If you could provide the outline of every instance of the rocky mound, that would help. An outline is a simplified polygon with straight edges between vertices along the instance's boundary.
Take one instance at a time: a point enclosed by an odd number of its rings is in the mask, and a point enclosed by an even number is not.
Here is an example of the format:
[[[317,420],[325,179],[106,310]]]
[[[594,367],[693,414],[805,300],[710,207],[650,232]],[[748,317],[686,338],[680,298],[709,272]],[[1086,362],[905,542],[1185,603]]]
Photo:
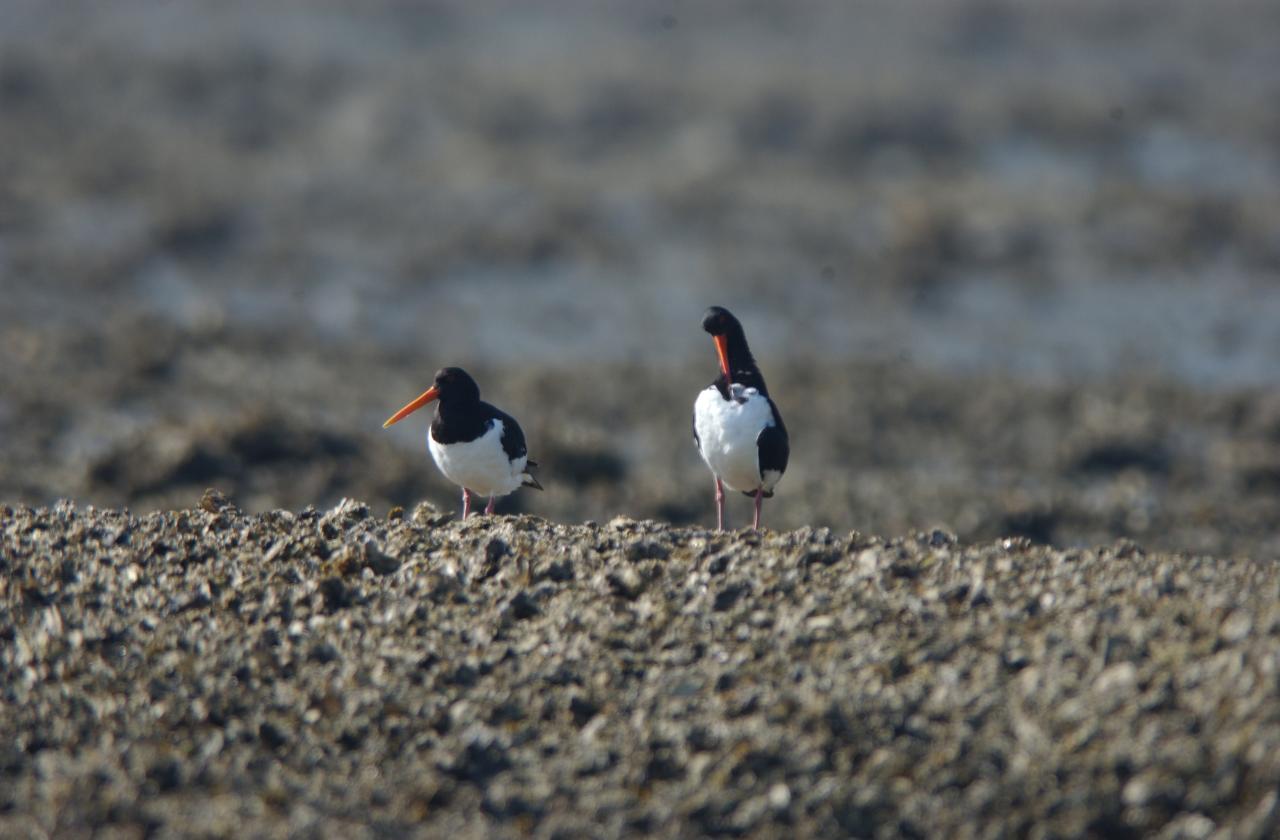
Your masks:
[[[901,836],[1080,835],[1206,837],[1221,829],[1259,838],[1280,828],[1280,702],[1277,698],[1280,573],[1274,563],[1146,553],[1131,543],[1066,552],[1015,540],[965,546],[942,531],[894,540],[817,530],[718,533],[625,519],[567,527],[526,516],[456,520],[429,507],[379,517],[365,504],[247,516],[212,493],[199,509],[140,515],[88,508],[0,508],[0,835],[237,833],[272,837],[316,831],[398,836],[619,836],[632,833]]]

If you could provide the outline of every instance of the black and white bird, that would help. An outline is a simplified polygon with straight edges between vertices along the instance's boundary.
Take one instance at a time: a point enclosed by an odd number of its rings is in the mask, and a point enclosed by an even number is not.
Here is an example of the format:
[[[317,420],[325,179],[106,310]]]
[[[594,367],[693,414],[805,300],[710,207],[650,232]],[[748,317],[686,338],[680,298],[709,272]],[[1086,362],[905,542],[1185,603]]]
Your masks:
[[[785,470],[789,459],[789,439],[781,415],[768,393],[766,385],[748,346],[742,326],[728,310],[717,306],[706,311],[701,327],[713,337],[722,373],[695,400],[693,418],[694,441],[715,478],[718,529],[724,529],[724,486],[754,497],[753,528],[759,528],[762,499],[772,497],[775,486]]]
[[[484,513],[493,514],[496,497],[507,495],[522,486],[543,489],[531,472],[538,465],[528,458],[524,434],[514,418],[480,399],[479,387],[469,374],[457,367],[446,367],[436,372],[433,386],[399,410],[383,424],[386,429],[430,402],[438,401],[435,417],[427,434],[428,449],[439,469],[449,480],[463,488],[463,520],[469,514],[473,492],[489,498]]]

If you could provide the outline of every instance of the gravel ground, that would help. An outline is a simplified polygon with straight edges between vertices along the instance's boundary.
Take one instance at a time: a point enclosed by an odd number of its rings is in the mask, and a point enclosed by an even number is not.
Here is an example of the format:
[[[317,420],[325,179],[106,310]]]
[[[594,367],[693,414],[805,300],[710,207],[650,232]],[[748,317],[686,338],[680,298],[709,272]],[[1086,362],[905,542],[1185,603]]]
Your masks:
[[[9,837],[240,835],[273,836],[583,836],[660,835],[1266,837],[1280,829],[1280,568],[1269,562],[1149,553],[1126,541],[1095,550],[1060,551],[1017,539],[964,546],[942,531],[891,540],[819,529],[724,533],[625,519],[567,527],[525,515],[456,521],[424,503],[410,514],[346,501],[331,510],[245,514],[214,492],[195,509],[138,515],[72,506],[4,508],[0,580],[0,834]]]

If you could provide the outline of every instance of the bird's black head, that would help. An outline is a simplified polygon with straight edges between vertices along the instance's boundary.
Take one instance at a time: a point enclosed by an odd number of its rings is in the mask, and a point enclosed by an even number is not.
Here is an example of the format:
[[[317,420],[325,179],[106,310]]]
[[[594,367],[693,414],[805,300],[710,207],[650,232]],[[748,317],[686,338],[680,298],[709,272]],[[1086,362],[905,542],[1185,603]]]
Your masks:
[[[443,403],[453,403],[478,401],[480,397],[479,387],[472,377],[463,369],[456,367],[447,367],[439,370],[434,376],[434,388],[438,395],[438,399]]]
[[[742,335],[743,331],[740,322],[725,308],[718,306],[712,306],[705,312],[702,324],[702,329],[713,336],[724,336],[728,337],[734,334]]]
[[[436,372],[432,387],[404,406],[383,424],[384,428],[391,426],[431,402],[439,401],[438,413],[442,411],[466,411],[475,403],[479,401],[479,388],[473,379],[462,369],[455,367],[446,367]]]
[[[763,381],[748,345],[741,324],[726,308],[712,305],[705,313],[702,323],[703,329],[713,337],[719,359],[723,383],[718,386],[727,399],[729,383],[738,383],[764,391]]]

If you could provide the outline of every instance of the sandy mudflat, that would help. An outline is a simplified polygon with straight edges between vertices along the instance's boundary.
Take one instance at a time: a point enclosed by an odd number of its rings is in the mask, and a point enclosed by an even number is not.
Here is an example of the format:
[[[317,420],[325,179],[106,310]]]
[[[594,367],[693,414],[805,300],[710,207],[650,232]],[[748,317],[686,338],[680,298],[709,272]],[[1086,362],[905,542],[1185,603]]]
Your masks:
[[[727,534],[626,519],[566,527],[527,515],[457,521],[425,505],[405,515],[347,502],[332,510],[247,515],[208,496],[198,509],[140,515],[77,507],[3,508],[0,572],[0,833],[8,837],[220,834],[386,836],[618,836],[629,833],[906,836],[1207,836],[1265,837],[1280,827],[1280,570],[1275,563],[1146,553],[1132,544],[1066,552],[1017,540],[963,546],[942,531],[893,540],[819,530]]]

